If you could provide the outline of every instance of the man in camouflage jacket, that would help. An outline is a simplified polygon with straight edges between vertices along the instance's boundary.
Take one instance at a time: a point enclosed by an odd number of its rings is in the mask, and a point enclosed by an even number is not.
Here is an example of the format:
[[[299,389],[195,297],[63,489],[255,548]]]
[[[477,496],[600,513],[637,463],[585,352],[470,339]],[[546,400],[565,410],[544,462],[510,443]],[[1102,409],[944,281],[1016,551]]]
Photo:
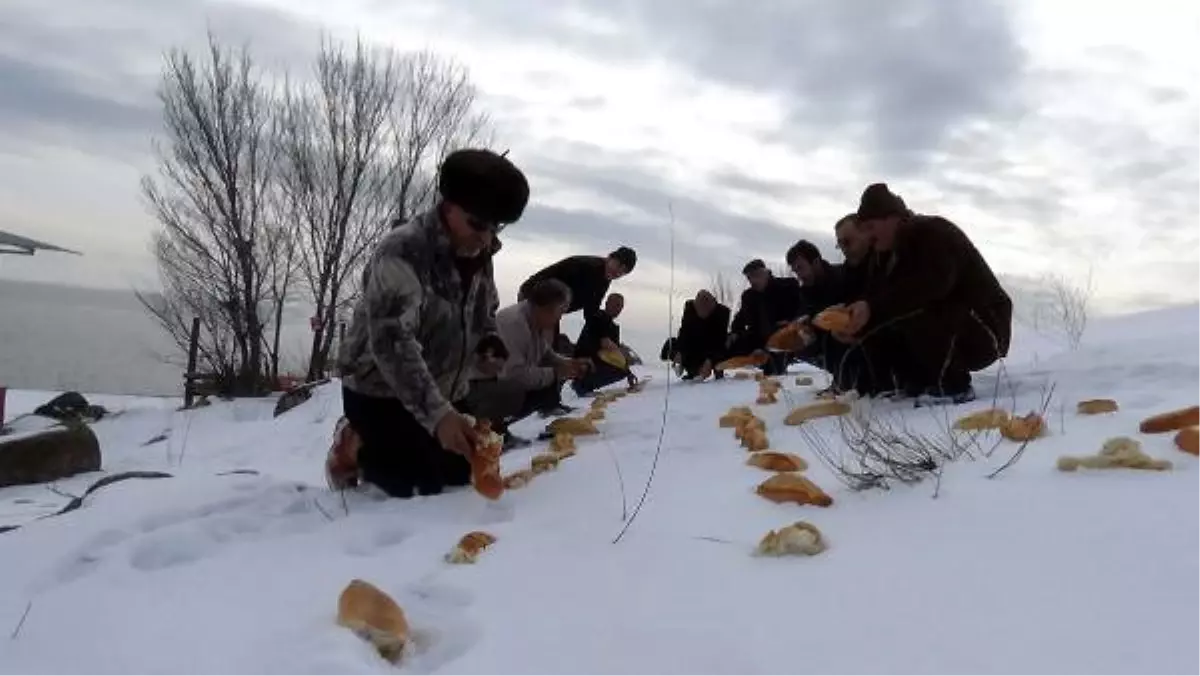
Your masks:
[[[501,246],[495,236],[504,225],[520,219],[530,192],[524,175],[507,159],[485,150],[462,150],[447,156],[439,176],[440,200],[435,207],[387,233],[363,268],[363,293],[354,310],[348,334],[338,356],[346,419],[362,441],[356,460],[332,458],[343,474],[356,474],[395,497],[440,493],[446,485],[464,485],[469,482],[469,459],[477,437],[462,408],[477,357],[487,352],[504,357],[504,344],[495,336],[498,299],[491,259]]]

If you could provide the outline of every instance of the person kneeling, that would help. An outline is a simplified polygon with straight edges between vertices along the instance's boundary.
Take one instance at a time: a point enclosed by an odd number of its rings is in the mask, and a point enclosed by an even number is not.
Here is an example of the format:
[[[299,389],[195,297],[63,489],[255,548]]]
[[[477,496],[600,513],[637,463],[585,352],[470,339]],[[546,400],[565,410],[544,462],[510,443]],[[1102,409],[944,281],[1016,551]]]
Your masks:
[[[619,345],[620,329],[615,320],[623,310],[624,298],[619,294],[610,294],[606,300],[604,308],[592,315],[584,325],[576,345],[575,358],[588,360],[591,365],[589,373],[572,381],[572,388],[578,396],[585,396],[596,390],[625,379],[631,385],[637,382],[637,378],[629,369]]]
[[[458,375],[466,372],[484,339],[495,334],[495,308],[499,301],[494,279],[493,257],[500,249],[497,231],[520,218],[529,198],[529,185],[524,175],[505,158],[488,150],[466,149],[449,154],[441,166],[438,179],[439,200],[432,208],[386,233],[363,267],[362,288],[338,361],[345,419],[362,442],[355,459],[340,453],[350,445],[336,444],[326,464],[332,486],[352,487],[360,478],[396,498],[442,493],[446,486],[464,486],[470,483],[469,457],[474,454],[479,435],[463,408],[469,384]]]
[[[730,309],[716,300],[712,293],[702,289],[693,300],[686,301],[677,338],[672,346],[673,360],[679,364],[685,380],[706,380],[711,374],[720,380],[724,373],[713,369],[724,357],[730,318]]]
[[[467,407],[474,415],[493,421],[493,430],[505,436],[505,450],[527,446],[529,442],[514,435],[509,431],[509,426],[535,412],[556,405],[563,381],[583,376],[591,366],[589,360],[568,358],[554,352],[553,345],[557,337],[556,328],[570,302],[570,292],[566,285],[554,278],[534,283],[522,301],[500,310],[496,317],[498,334],[507,353],[507,358],[484,346],[485,356],[473,375],[467,400]]]

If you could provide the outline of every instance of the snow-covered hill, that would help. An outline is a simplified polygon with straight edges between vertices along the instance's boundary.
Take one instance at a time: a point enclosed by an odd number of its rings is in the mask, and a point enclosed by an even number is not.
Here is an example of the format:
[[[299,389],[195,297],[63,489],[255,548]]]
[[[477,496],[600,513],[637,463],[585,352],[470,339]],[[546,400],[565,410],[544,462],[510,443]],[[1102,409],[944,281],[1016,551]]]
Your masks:
[[[800,429],[781,425],[790,406],[806,402],[823,382],[797,387],[789,376],[780,404],[754,408],[767,422],[773,449],[798,453],[812,465],[807,474],[835,498],[830,508],[772,504],[753,492],[766,473],[745,465],[746,453],[716,419],[730,406],[754,402],[753,381],[671,385],[659,464],[641,514],[618,544],[611,543],[643,491],[655,455],[668,388],[660,367],[645,392],[611,404],[600,437],[580,438],[578,455],[493,504],[469,490],[405,502],[332,494],[323,486],[322,460],[341,407],[334,387],[279,419],[270,418],[271,402],[238,401],[180,414],[167,401],[95,397],[122,413],[97,424],[108,473],[132,469],[164,469],[174,478],[124,481],[96,492],[76,512],[36,521],[68,500],[43,486],[0,489],[0,524],[25,524],[0,536],[0,672],[372,673],[393,669],[334,622],[337,594],[355,576],[371,581],[399,600],[415,629],[418,646],[401,671],[475,673],[803,673],[885,672],[1194,673],[1200,670],[1200,537],[1197,460],[1173,448],[1170,435],[1137,435],[1137,422],[1147,415],[1196,403],[1200,386],[1200,309],[1192,306],[1093,322],[1080,351],[1052,353],[1051,344],[1019,339],[1005,372],[978,375],[976,389],[1021,413],[1036,409],[1051,384],[1050,435],[1031,443],[1018,463],[993,480],[985,476],[1009,459],[1018,444],[1002,440],[990,458],[962,459],[945,470],[935,500],[932,482],[884,491],[850,492],[819,459]],[[1061,454],[1090,454],[1115,435],[1135,436],[1149,454],[1175,463],[1172,472],[1105,471],[1058,473],[1054,463]],[[760,536],[801,518],[823,530],[830,549],[813,558],[765,559],[750,555]],[[474,565],[452,566],[441,559],[463,533],[486,529],[499,539]],[[931,434],[946,424],[946,414],[888,404],[875,408]],[[1073,413],[1076,400],[1112,396],[1122,407],[1116,414],[1084,418]],[[43,402],[47,393],[10,393],[10,418]],[[809,423],[836,452],[841,443],[835,420]],[[60,481],[55,490],[77,495],[101,474]],[[506,471],[526,465],[537,447],[503,457]],[[982,400],[950,411],[954,417],[990,405]],[[526,434],[542,422],[534,420],[516,428]]]

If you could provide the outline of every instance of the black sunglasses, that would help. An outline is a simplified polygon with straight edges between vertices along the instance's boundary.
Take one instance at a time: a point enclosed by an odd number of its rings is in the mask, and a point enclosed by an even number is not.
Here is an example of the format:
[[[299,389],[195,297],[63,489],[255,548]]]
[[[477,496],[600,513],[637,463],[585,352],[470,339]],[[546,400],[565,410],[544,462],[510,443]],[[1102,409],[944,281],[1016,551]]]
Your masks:
[[[466,219],[467,225],[477,232],[483,233],[490,232],[494,234],[498,234],[504,230],[506,224],[502,224],[488,221],[469,214],[467,214]]]

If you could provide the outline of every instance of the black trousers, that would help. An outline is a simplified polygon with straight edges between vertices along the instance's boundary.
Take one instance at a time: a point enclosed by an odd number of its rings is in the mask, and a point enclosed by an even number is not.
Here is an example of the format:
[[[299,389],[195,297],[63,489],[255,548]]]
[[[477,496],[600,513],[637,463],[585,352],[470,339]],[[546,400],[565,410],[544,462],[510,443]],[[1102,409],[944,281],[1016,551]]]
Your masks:
[[[425,430],[398,399],[367,396],[342,388],[344,414],[362,442],[358,455],[359,467],[365,481],[375,485],[393,498],[412,498],[414,494],[429,495],[439,494],[448,486],[464,486],[469,484],[471,471],[468,460],[461,455],[443,449],[435,437]]]
[[[470,390],[465,403],[473,416],[490,420],[494,431],[504,434],[510,425],[523,419],[538,411],[556,406],[560,401],[561,382],[557,381],[546,387],[534,390],[526,390],[512,380],[493,379],[473,380],[470,385]]]
[[[686,378],[693,378],[698,375],[705,361],[710,361],[714,367],[725,358],[722,353],[709,354],[701,350],[692,350],[680,349],[677,338],[669,338],[664,343],[659,357],[664,361],[671,361],[677,353]]]
[[[593,368],[581,378],[572,381],[572,388],[577,395],[581,396],[614,383],[627,379],[631,373],[627,370],[620,369],[594,356],[591,360]]]
[[[1007,351],[1006,331],[1000,337],[972,311],[958,308],[925,309],[889,324],[883,324],[868,334],[862,344],[867,362],[878,370],[880,364],[892,372],[899,385],[910,392],[955,393],[965,391],[971,384],[971,373],[991,365]]]

